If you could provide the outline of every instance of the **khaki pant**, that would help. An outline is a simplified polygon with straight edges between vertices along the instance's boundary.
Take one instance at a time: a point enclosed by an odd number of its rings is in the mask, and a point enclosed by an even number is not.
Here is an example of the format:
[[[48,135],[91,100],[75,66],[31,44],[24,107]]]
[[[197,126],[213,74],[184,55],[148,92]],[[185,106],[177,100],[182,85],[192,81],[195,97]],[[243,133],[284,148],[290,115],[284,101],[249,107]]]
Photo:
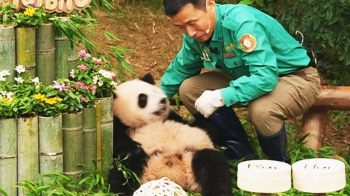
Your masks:
[[[286,119],[291,119],[303,114],[307,110],[310,108],[317,98],[320,92],[320,79],[316,68],[308,67],[279,78],[276,88],[271,92],[263,96],[252,101],[248,105],[248,119],[259,133],[265,136],[271,136],[278,132]],[[220,71],[210,71],[187,79],[180,85],[179,94],[181,99],[185,107],[193,114],[198,113],[194,106],[196,99],[206,90],[213,90],[229,86],[230,81],[234,79],[233,77]]]

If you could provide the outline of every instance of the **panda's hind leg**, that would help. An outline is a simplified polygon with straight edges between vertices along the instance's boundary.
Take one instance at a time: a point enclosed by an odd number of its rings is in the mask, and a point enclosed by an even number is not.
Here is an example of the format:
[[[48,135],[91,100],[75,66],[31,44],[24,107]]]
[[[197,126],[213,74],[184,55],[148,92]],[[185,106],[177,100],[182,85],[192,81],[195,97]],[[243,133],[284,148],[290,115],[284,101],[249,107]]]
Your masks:
[[[229,165],[225,156],[221,152],[214,149],[204,149],[196,152],[193,156],[192,167],[196,182],[198,183],[201,189],[201,194],[204,196],[233,196],[232,189],[232,174],[231,176]]]
[[[110,185],[110,191],[114,193],[122,193],[123,196],[129,196],[133,195],[133,192],[141,186],[138,180],[131,176],[124,176],[125,172],[118,167],[120,163],[126,168],[134,173],[137,177],[141,176],[143,172],[145,167],[147,166],[147,162],[149,158],[148,156],[138,143],[134,141],[128,136],[125,134],[121,135],[118,141],[114,147],[113,156],[115,158],[119,158],[119,161],[115,162],[109,172],[108,177],[108,182]]]

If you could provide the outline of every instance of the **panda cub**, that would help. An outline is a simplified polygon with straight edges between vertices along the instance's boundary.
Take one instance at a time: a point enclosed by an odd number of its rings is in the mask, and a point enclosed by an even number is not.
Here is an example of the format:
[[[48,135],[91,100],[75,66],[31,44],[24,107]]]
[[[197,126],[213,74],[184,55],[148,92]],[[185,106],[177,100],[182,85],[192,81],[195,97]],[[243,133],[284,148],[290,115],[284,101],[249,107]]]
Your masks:
[[[224,155],[219,151],[215,149],[213,143],[207,133],[202,129],[192,126],[180,116],[170,109],[169,101],[164,93],[160,88],[156,86],[152,75],[148,74],[141,78],[121,83],[117,88],[115,93],[113,111],[114,115],[113,156],[115,158],[119,157],[126,168],[132,171],[138,176],[142,183],[166,177],[178,184],[183,188],[195,192],[199,192],[204,196],[229,196],[233,195],[230,171],[228,163]],[[136,180],[130,179],[126,179],[122,172],[115,166],[109,171],[108,181],[112,192],[119,193],[123,195],[132,195],[134,191],[141,186]]]

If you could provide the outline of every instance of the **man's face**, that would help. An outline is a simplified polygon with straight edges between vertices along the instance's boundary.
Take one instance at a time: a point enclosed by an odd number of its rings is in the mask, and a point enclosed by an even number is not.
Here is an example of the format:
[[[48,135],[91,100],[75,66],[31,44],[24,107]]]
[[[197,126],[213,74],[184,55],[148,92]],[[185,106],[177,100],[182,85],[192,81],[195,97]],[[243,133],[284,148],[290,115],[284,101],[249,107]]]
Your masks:
[[[212,20],[211,15],[203,10],[195,8],[191,3],[187,4],[180,10],[178,14],[172,17],[171,18],[175,26],[177,26],[180,30],[180,31],[193,38],[200,42],[204,42],[208,40],[211,36],[214,28],[215,28],[214,25],[210,24]]]

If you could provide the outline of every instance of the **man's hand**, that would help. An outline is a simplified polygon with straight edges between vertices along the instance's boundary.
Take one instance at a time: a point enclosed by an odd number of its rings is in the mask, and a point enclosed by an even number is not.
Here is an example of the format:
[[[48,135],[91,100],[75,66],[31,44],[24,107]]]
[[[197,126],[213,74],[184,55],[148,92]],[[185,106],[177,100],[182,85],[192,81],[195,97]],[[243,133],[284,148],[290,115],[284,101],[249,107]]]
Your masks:
[[[224,102],[223,104],[221,93],[220,90],[215,90],[213,91],[205,90],[202,95],[196,100],[195,104],[195,108],[206,118],[207,118],[220,107],[224,106]]]

